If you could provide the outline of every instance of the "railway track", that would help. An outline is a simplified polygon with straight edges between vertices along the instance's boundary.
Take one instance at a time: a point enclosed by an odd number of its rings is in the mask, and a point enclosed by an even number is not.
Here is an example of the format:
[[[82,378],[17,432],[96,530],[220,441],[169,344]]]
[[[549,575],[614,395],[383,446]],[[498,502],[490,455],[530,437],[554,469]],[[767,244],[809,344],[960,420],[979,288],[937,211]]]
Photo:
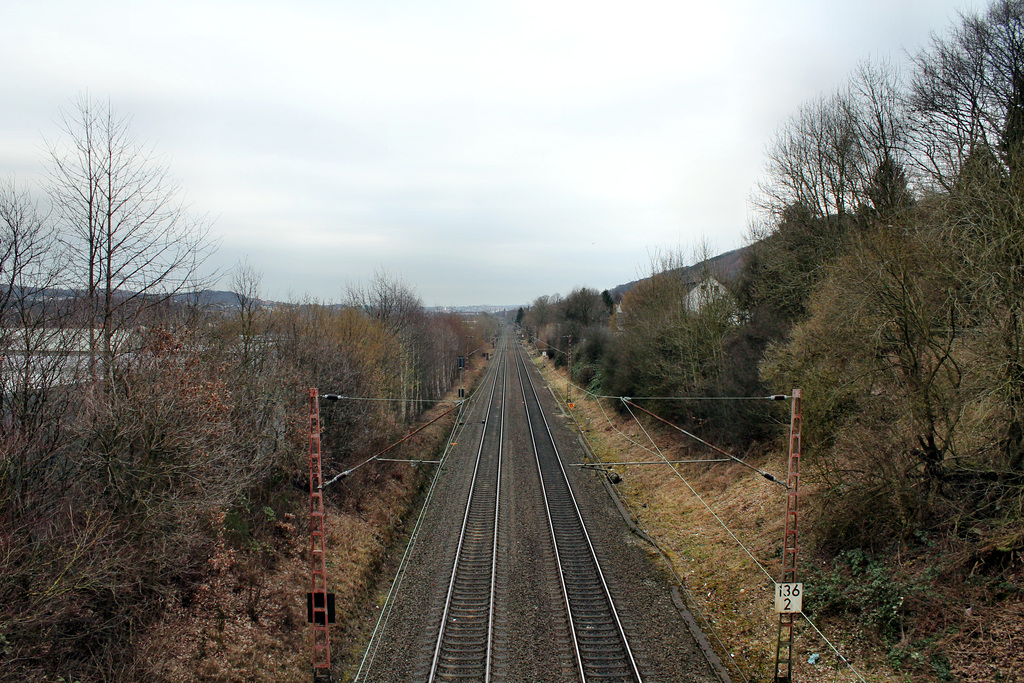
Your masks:
[[[463,518],[457,551],[433,656],[428,680],[491,680],[492,652],[494,642],[495,602],[495,578],[499,540],[498,535],[507,366],[505,349],[501,348],[498,355],[500,366],[493,377],[469,495]]]
[[[505,638],[500,620],[496,620],[496,596],[505,592],[499,584],[499,554],[508,552],[501,537],[501,491],[505,417],[508,401],[509,361],[513,362],[521,390],[533,453],[515,453],[516,457],[531,457],[535,462],[554,562],[545,571],[556,584],[567,627],[561,635],[572,660],[575,677],[582,681],[637,681],[642,680],[581,514],[573,494],[522,352],[505,341],[497,356],[499,365],[492,381],[459,539],[430,665],[427,681],[490,681],[504,678],[500,651],[495,653],[495,642]]]
[[[570,483],[548,420],[536,385],[541,382],[524,351],[506,331],[481,386],[469,400],[456,450],[440,467],[434,506],[423,510],[435,510],[414,533],[415,548],[397,579],[395,613],[387,605],[380,636],[375,635],[364,675],[362,665],[356,679],[384,683],[404,681],[641,681],[641,669],[662,680],[666,669],[663,663],[653,666],[646,649],[638,667],[628,640],[640,637],[633,618],[624,630],[595,549],[596,540],[609,541],[609,518],[599,516],[589,533],[574,493],[578,487],[597,493],[587,481]],[[615,577],[616,596],[635,609],[637,587],[646,590],[653,584],[618,568]],[[614,557],[609,562],[623,561],[621,548],[603,550]],[[580,501],[589,516],[595,512],[592,497]]]
[[[521,350],[517,346],[514,352],[539,476],[543,490],[550,532],[553,540],[558,574],[571,627],[572,644],[581,680],[642,681],[641,676],[575,497],[570,486],[549,425],[543,412],[533,379],[529,372]]]

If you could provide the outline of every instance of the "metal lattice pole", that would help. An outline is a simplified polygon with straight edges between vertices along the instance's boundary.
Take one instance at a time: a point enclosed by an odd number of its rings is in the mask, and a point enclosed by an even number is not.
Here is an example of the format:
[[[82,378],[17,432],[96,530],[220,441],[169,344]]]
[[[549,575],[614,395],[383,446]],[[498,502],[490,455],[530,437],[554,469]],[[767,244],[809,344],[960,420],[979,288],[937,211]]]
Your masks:
[[[798,517],[802,416],[802,392],[799,388],[792,391],[791,408],[791,428],[788,469],[784,541],[782,551],[782,567],[781,584],[793,584],[797,583]],[[794,629],[797,613],[791,612],[779,613],[779,624],[776,651],[775,683],[791,683],[793,666],[793,645]]]
[[[572,399],[571,395],[572,379],[572,335],[568,335],[568,347],[567,370],[567,384],[566,403],[571,403]]]
[[[312,634],[312,663],[314,683],[332,680],[330,657],[330,639],[329,635],[324,536],[324,517],[320,439],[319,401],[317,388],[311,388],[309,394],[309,434],[311,569]]]

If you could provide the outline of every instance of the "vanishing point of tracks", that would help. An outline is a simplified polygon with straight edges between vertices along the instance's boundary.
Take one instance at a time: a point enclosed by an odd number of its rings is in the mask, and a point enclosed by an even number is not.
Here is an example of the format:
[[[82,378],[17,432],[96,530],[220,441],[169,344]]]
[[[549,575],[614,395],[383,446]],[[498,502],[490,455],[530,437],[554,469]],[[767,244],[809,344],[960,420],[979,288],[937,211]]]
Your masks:
[[[451,576],[430,665],[428,681],[470,680],[489,681],[494,677],[496,654],[495,643],[504,639],[502,620],[495,617],[503,578],[497,570],[499,554],[509,551],[502,546],[501,501],[502,461],[505,454],[505,417],[510,355],[520,383],[532,448],[544,501],[555,566],[550,571],[556,576],[567,623],[567,645],[579,680],[641,681],[641,677],[569,482],[532,379],[517,344],[504,344],[498,355],[496,370],[492,375],[483,427]]]

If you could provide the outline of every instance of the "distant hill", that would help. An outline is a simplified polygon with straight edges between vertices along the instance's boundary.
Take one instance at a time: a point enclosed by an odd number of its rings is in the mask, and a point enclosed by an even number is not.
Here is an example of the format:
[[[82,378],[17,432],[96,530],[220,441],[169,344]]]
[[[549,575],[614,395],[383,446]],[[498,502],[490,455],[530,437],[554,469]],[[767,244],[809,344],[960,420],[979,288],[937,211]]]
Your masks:
[[[746,257],[750,247],[741,247],[741,248],[729,251],[693,265],[677,269],[680,276],[695,282],[703,272],[708,272],[724,284],[728,285],[738,279],[746,262]],[[616,302],[621,300],[622,296],[640,282],[648,278],[638,280],[619,285],[608,291]]]
[[[240,305],[237,295],[229,290],[205,290],[182,292],[170,296],[171,301],[180,304],[193,305],[197,304],[202,308],[218,311],[233,311],[238,309]],[[40,301],[45,300],[68,301],[85,296],[81,290],[65,288],[52,288],[33,292],[16,290],[15,297],[23,297]],[[490,313],[494,314],[516,309],[520,305],[494,305],[480,304],[478,305],[446,306],[429,306],[424,309],[431,312],[478,313]],[[260,298],[258,305],[262,308],[272,309],[285,305],[284,302]],[[344,303],[324,304],[329,308],[341,309],[349,305]],[[134,294],[130,290],[118,293],[122,296]],[[154,293],[153,298],[158,299],[159,295]]]
[[[195,301],[197,297],[201,306],[230,309],[236,308],[239,306],[237,297],[233,292],[218,290],[202,290],[198,292],[181,293],[173,296],[172,299],[179,302],[190,302]]]
[[[521,305],[475,305],[447,306],[442,305],[438,306],[428,306],[424,309],[430,312],[451,313],[462,313],[466,314],[475,313],[488,313],[493,314],[500,313],[511,310],[514,311]]]
[[[203,307],[224,310],[232,310],[238,308],[239,304],[237,297],[233,292],[214,290],[202,290],[197,292],[182,292],[169,296],[172,302],[186,304],[191,304],[197,301]],[[86,297],[84,291],[70,288],[52,288],[40,290],[24,290],[15,288],[14,297],[19,298],[23,297],[28,300],[38,302],[46,300],[55,301],[70,301]],[[135,293],[127,289],[119,292],[114,296],[123,297],[131,296]],[[277,302],[260,300],[260,304],[264,306],[274,306]],[[148,297],[152,300],[159,300],[163,295],[155,293]]]

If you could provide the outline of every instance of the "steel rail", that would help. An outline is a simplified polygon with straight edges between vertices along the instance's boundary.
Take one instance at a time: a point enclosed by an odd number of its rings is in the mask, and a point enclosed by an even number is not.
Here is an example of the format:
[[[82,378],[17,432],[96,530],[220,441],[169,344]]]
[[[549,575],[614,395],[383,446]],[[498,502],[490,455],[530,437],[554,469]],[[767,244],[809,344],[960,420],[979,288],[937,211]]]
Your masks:
[[[461,527],[459,541],[434,650],[428,681],[432,682],[439,679],[472,677],[476,680],[490,681],[493,651],[496,573],[500,500],[500,487],[505,406],[504,395],[507,382],[507,360],[504,342],[499,352],[501,372],[496,369],[493,377],[469,493]],[[497,450],[493,480],[481,478],[491,474],[481,472],[482,462],[486,467],[484,450],[492,427],[492,409],[501,373],[501,404],[497,416]],[[480,603],[486,588],[487,596],[487,616],[484,643],[479,633]],[[489,535],[489,548],[479,545]],[[486,582],[481,578],[486,572]]]
[[[505,412],[505,402],[507,387],[507,357],[505,349],[508,337],[499,352],[502,366],[502,401],[501,420],[499,426],[497,468],[495,480],[495,505],[492,536],[493,536],[491,564],[490,589],[490,601],[488,615],[488,643],[485,681],[491,681],[491,672],[493,648],[495,607],[495,596],[497,580],[498,549],[499,533],[499,517],[501,498],[501,486]]]
[[[515,355],[533,448],[541,484],[563,597],[569,622],[573,648],[581,681],[603,678],[621,680],[632,678],[638,682],[642,679],[576,499],[571,487],[549,424],[544,414],[537,391],[520,349],[515,345]],[[538,435],[548,437],[540,443],[549,444],[554,457],[545,469],[538,446]],[[527,383],[533,396],[533,404],[544,429],[530,416],[531,403],[526,391]]]
[[[428,511],[432,506],[437,486],[441,478],[442,468],[437,468],[431,478],[424,503],[414,524],[413,529],[387,595],[358,669],[352,681],[356,682],[368,679],[382,642],[381,632],[387,625],[396,604],[396,598],[404,582],[411,555],[416,546],[423,523]],[[443,467],[452,455],[453,448],[467,429],[469,416],[476,411],[483,397],[481,391],[473,391],[460,405],[458,417],[445,446],[439,463]],[[481,386],[485,386],[488,378],[497,372],[497,363],[486,371],[485,376],[481,381]]]

